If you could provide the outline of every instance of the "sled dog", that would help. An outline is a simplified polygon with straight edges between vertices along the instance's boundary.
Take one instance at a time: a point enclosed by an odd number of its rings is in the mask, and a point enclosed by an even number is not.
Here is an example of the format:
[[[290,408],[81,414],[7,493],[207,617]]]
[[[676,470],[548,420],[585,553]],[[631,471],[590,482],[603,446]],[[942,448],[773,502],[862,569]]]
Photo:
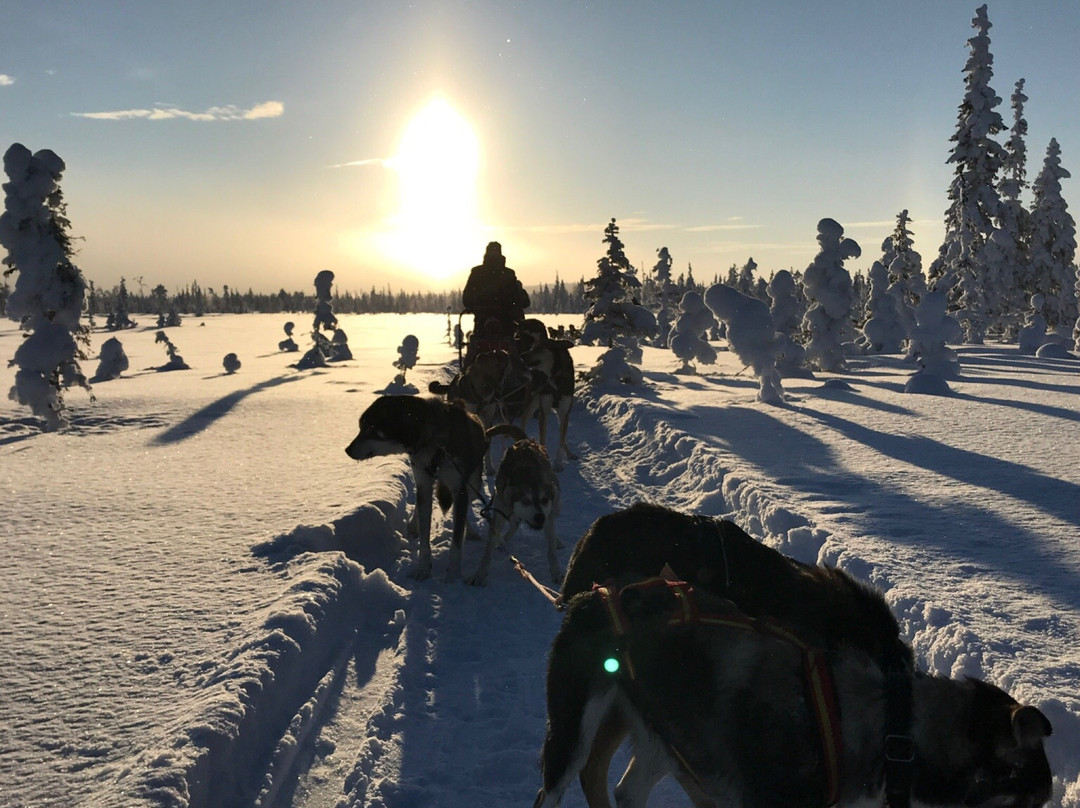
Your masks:
[[[469,582],[478,585],[484,585],[494,548],[510,540],[522,522],[534,530],[543,530],[546,541],[547,555],[550,574],[556,584],[562,581],[558,557],[558,541],[555,524],[560,509],[560,486],[544,447],[527,436],[519,427],[512,425],[498,425],[486,431],[488,440],[501,435],[511,436],[515,441],[506,451],[499,466],[494,483],[494,493],[490,506],[490,522],[488,538],[479,568]]]
[[[447,578],[452,579],[460,577],[462,548],[471,501],[481,493],[482,465],[487,446],[483,428],[479,420],[460,406],[434,398],[388,395],[377,398],[359,418],[359,433],[345,449],[347,455],[355,460],[395,454],[408,454],[415,484],[416,503],[410,522],[418,543],[417,559],[412,574],[418,581],[430,577],[432,571],[431,524],[434,494],[437,490],[440,507],[444,512],[452,506],[452,540]]]
[[[539,419],[540,444],[547,446],[547,424],[549,414],[555,414],[558,424],[558,435],[556,449],[554,453],[554,468],[559,471],[567,460],[577,459],[567,445],[567,434],[571,409],[574,401],[575,385],[574,363],[570,353],[573,343],[567,340],[551,338],[542,322],[530,317],[518,327],[516,338],[518,349],[523,361],[532,373],[534,397],[531,407]]]
[[[908,675],[915,669],[912,652],[900,637],[899,625],[885,603],[875,592],[837,569],[802,564],[760,543],[732,522],[699,515],[688,515],[655,504],[639,503],[627,509],[600,517],[592,524],[573,550],[561,591],[562,602],[608,580],[668,575],[731,601],[747,615],[772,618],[799,631],[808,642],[831,651],[843,644],[858,648],[878,663],[881,670]],[[598,728],[581,771],[581,783],[591,808],[608,808],[607,775],[612,757],[630,729],[623,714],[613,709],[594,717]],[[633,782],[640,760],[634,759],[623,778]],[[907,726],[889,730],[906,732]]]
[[[885,677],[878,663],[861,648],[841,642],[831,653],[811,648],[777,624],[749,619],[727,602],[690,587],[655,579],[624,587],[602,587],[573,597],[551,651],[548,673],[548,727],[541,758],[542,784],[534,808],[554,808],[589,756],[605,715],[617,711],[630,728],[637,768],[615,787],[618,808],[643,808],[651,786],[664,774],[673,774],[698,806],[817,808],[823,805],[882,804],[882,791],[888,784],[886,757],[897,755],[886,732]],[[912,774],[904,786],[906,797],[915,804],[985,808],[1038,808],[1051,797],[1051,771],[1042,745],[1052,726],[1038,708],[1021,705],[999,688],[977,680],[913,674],[911,686],[914,719],[905,755]],[[815,658],[822,699],[811,686],[807,659]]]

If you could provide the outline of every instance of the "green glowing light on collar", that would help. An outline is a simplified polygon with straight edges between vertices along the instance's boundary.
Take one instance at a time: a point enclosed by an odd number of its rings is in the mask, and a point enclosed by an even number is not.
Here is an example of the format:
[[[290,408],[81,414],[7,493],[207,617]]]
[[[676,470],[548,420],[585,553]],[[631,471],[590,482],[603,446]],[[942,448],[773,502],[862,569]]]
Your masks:
[[[603,664],[606,672],[613,674],[619,671],[620,665],[619,660],[613,657],[606,658]]]

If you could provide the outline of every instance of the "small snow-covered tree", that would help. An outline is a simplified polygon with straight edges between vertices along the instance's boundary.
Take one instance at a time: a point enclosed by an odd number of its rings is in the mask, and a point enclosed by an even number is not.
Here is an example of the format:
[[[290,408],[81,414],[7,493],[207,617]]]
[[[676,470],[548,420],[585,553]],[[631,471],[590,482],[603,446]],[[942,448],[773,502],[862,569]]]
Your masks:
[[[807,361],[822,371],[839,371],[845,368],[844,345],[849,335],[854,294],[850,275],[844,264],[845,259],[858,257],[862,250],[855,241],[843,236],[843,227],[833,219],[826,218],[819,221],[817,240],[821,249],[804,274],[804,291],[809,304],[803,322],[810,339],[806,346]]]
[[[868,274],[870,288],[867,306],[867,318],[862,329],[861,347],[867,354],[899,353],[902,349],[906,334],[898,306],[897,296],[893,294],[886,262],[890,263],[891,239],[886,239],[883,246],[884,254],[883,260],[875,261]]]
[[[84,346],[88,343],[88,330],[80,322],[87,286],[81,271],[74,264],[69,222],[59,183],[66,164],[51,150],[45,149],[32,154],[24,145],[15,143],[4,153],[3,163],[9,181],[3,185],[6,208],[0,216],[0,245],[6,249],[4,276],[17,272],[16,283],[6,303],[7,316],[19,323],[26,334],[9,364],[18,367],[8,398],[29,408],[43,420],[46,431],[57,430],[66,424],[64,393],[73,386],[91,389],[78,361],[85,358]]]
[[[1000,204],[995,181],[1005,158],[1005,149],[992,137],[1004,130],[1004,122],[995,108],[1002,102],[990,86],[993,60],[988,33],[991,25],[987,17],[987,6],[977,8],[972,24],[978,33],[968,41],[970,55],[964,67],[966,92],[960,105],[956,131],[950,139],[954,144],[947,162],[955,164],[955,173],[948,191],[950,205],[945,214],[945,236],[937,258],[930,266],[929,279],[932,288],[945,290],[953,307],[962,310],[957,314],[968,342],[982,343],[990,318],[989,290],[999,294],[1004,265],[1000,256],[986,256],[986,246],[994,232]]]
[[[97,383],[117,379],[129,368],[129,360],[119,339],[112,336],[103,343],[99,352],[99,365],[90,382]]]
[[[129,294],[127,290],[125,277],[122,277],[116,291],[115,310],[107,315],[107,329],[111,331],[136,327],[136,322],[129,316]]]
[[[1030,217],[1031,225],[1031,268],[1033,291],[1044,296],[1046,321],[1050,330],[1066,336],[1078,318],[1075,282],[1077,271],[1075,260],[1077,243],[1075,223],[1061,194],[1061,179],[1071,177],[1070,173],[1061,166],[1060,149],[1056,139],[1051,139],[1042,169],[1033,184],[1034,201]]]
[[[314,343],[312,347],[299,361],[296,366],[299,369],[309,369],[326,366],[327,362],[334,355],[334,345],[321,331],[325,330],[333,332],[337,331],[337,319],[332,310],[332,288],[334,273],[329,270],[322,270],[315,276],[314,283],[316,294],[316,306],[313,323],[312,338]]]
[[[657,333],[655,344],[659,347],[667,347],[672,326],[673,309],[676,304],[677,288],[671,277],[671,271],[673,260],[667,247],[662,247],[657,250],[658,254],[658,260],[653,269],[659,307],[657,314]]]
[[[767,292],[770,302],[770,311],[780,345],[777,366],[782,377],[805,376],[810,372],[804,368],[805,350],[800,341],[802,333],[802,323],[806,308],[806,302],[802,295],[800,285],[788,270],[780,270],[775,273],[767,285]]]
[[[671,332],[669,344],[672,351],[682,362],[682,366],[674,372],[685,374],[693,374],[697,371],[693,363],[714,364],[717,358],[717,353],[704,336],[718,323],[712,312],[705,305],[701,294],[695,290],[686,292],[680,303],[680,316]]]
[[[167,364],[156,369],[159,371],[187,370],[189,367],[179,353],[176,347],[168,337],[164,331],[157,331],[155,335],[155,343],[164,343],[167,354],[169,360]]]
[[[962,339],[962,331],[959,323],[947,311],[947,301],[944,291],[935,290],[925,294],[916,310],[916,324],[911,336],[906,359],[919,365],[919,373],[941,379],[951,379],[959,376],[960,367],[955,351],[948,345]]]
[[[285,340],[279,341],[278,346],[279,350],[285,352],[294,352],[298,351],[299,347],[293,338],[293,331],[296,324],[292,321],[287,321],[283,327],[286,336]]]
[[[419,342],[416,336],[411,334],[404,337],[402,343],[397,349],[398,357],[392,364],[399,371],[391,383],[383,392],[387,394],[413,394],[418,391],[416,387],[406,381],[406,373],[415,366],[418,360],[418,350]]]
[[[619,237],[619,229],[614,217],[605,229],[604,242],[608,245],[606,254],[598,260],[598,275],[586,283],[585,297],[593,303],[586,312],[580,342],[587,345],[606,345],[609,350],[593,370],[585,375],[593,381],[610,381],[617,380],[632,383],[641,382],[640,372],[627,372],[626,366],[640,364],[642,356],[639,340],[653,335],[656,330],[656,317],[640,304],[636,295],[641,286],[624,251],[624,246]]]
[[[227,374],[231,375],[236,373],[240,368],[242,364],[236,353],[230,352],[223,357],[223,366]]]
[[[1044,315],[1045,299],[1043,295],[1036,293],[1031,296],[1030,303],[1025,322],[1018,335],[1018,351],[1022,354],[1034,356],[1041,346],[1047,342],[1047,322]]]
[[[758,399],[764,403],[783,404],[784,393],[777,363],[781,345],[768,305],[758,298],[740,293],[737,289],[723,284],[715,284],[707,289],[704,296],[705,303],[715,316],[725,323],[729,346],[738,358],[752,369],[759,381]]]

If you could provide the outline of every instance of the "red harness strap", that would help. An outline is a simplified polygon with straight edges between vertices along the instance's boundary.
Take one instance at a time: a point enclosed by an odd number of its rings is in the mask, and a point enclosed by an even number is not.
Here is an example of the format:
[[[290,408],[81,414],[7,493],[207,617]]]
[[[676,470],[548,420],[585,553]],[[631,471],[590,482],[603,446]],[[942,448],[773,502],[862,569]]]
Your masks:
[[[824,652],[809,645],[787,627],[769,618],[755,619],[734,610],[730,613],[704,613],[700,611],[692,586],[684,582],[652,577],[616,590],[608,586],[593,586],[601,597],[616,636],[626,635],[631,626],[622,606],[622,597],[627,591],[666,587],[677,601],[666,622],[669,627],[682,627],[697,624],[761,632],[778,638],[796,647],[801,653],[809,709],[818,727],[826,778],[825,806],[830,806],[838,802],[840,759],[842,751],[839,708],[832,676]],[[623,653],[630,679],[637,678],[628,654]],[[678,750],[673,750],[689,771],[687,763]]]

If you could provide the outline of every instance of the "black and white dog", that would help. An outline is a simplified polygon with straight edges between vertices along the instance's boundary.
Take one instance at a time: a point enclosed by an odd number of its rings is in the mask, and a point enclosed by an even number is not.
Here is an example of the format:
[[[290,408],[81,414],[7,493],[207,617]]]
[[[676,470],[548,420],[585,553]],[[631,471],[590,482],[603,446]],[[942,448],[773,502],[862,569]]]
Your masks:
[[[600,517],[590,526],[573,550],[561,592],[563,602],[609,580],[628,580],[666,574],[734,603],[741,611],[755,618],[771,618],[798,631],[806,642],[833,652],[843,645],[859,648],[884,670],[908,680],[914,673],[913,653],[900,636],[899,625],[885,602],[872,590],[838,570],[802,564],[762,544],[732,522],[699,515],[684,514],[655,504],[639,503],[630,508]],[[597,717],[597,729],[580,773],[582,787],[592,808],[608,807],[607,780],[611,758],[631,728],[623,712],[612,709]],[[641,762],[635,758],[623,779],[640,785],[647,777],[634,774]],[[905,728],[891,728],[890,732],[907,732]]]
[[[616,712],[630,729],[636,763],[615,789],[618,808],[643,808],[651,786],[664,774],[673,774],[699,808],[718,806],[808,808],[881,804],[886,780],[887,714],[884,675],[877,661],[857,647],[842,643],[824,656],[831,675],[829,692],[836,706],[833,733],[824,736],[813,690],[807,685],[807,649],[781,632],[765,630],[721,599],[652,581],[623,588],[601,588],[574,596],[552,648],[548,676],[548,728],[542,752],[542,785],[534,808],[553,808],[585,765],[609,715]],[[1051,797],[1052,777],[1042,742],[1052,731],[1048,720],[1037,708],[1021,705],[999,688],[977,680],[918,675],[912,677],[910,776],[905,795],[914,805],[977,808],[1038,808]],[[609,805],[606,793],[586,794],[592,808]]]
[[[417,559],[412,574],[418,581],[430,577],[432,570],[431,527],[434,493],[438,493],[439,505],[444,512],[452,506],[453,524],[448,579],[460,578],[462,549],[470,504],[482,491],[482,467],[487,447],[484,430],[478,418],[459,406],[439,399],[408,396],[381,396],[372,403],[359,418],[359,432],[345,450],[348,456],[356,460],[395,454],[408,454],[415,482],[416,503],[411,521],[418,543]]]
[[[489,440],[501,436],[509,436],[515,441],[504,454],[495,477],[494,492],[490,505],[489,534],[480,566],[469,582],[478,585],[484,585],[494,549],[511,538],[522,522],[534,530],[543,531],[545,537],[549,572],[556,585],[562,581],[558,553],[559,544],[555,524],[560,508],[560,485],[545,448],[527,436],[517,425],[503,424],[488,429],[486,435]]]

